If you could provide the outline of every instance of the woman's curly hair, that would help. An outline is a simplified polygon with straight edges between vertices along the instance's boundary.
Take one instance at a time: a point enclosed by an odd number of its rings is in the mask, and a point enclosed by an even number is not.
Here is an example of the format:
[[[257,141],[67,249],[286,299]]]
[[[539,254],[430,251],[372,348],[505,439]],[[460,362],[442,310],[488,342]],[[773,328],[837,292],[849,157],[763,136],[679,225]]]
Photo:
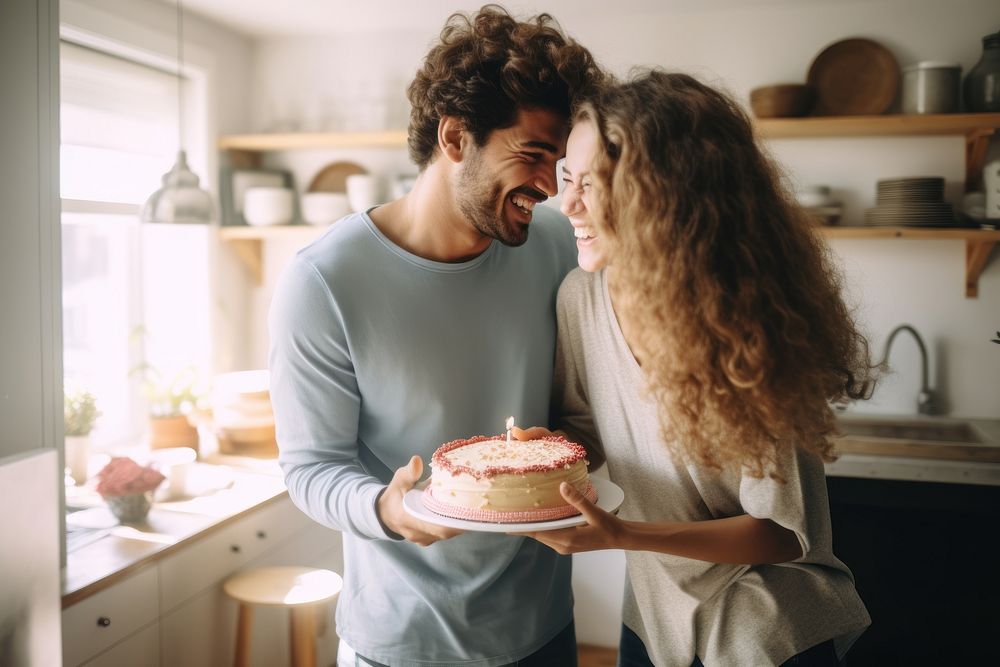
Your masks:
[[[595,217],[602,232],[610,238],[615,303],[638,340],[634,342],[652,397],[657,401],[665,440],[685,460],[719,468],[736,462],[754,476],[782,477],[777,463],[781,449],[793,443],[832,461],[835,422],[830,402],[869,397],[876,378],[868,347],[841,296],[841,280],[810,220],[780,184],[778,172],[756,144],[748,116],[732,99],[686,75],[653,71],[603,91],[582,106],[576,117],[595,121],[603,145],[593,166]]]
[[[499,5],[487,5],[470,17],[464,13],[451,14],[441,33],[439,42],[429,52],[407,91],[411,109],[408,138],[410,158],[422,169],[432,160],[437,144],[438,123],[443,115],[459,118],[480,147],[493,130],[513,126],[519,107],[551,109],[569,118],[574,98],[592,88],[603,76],[589,51],[566,36],[551,15],[541,14],[525,21],[517,21]]]

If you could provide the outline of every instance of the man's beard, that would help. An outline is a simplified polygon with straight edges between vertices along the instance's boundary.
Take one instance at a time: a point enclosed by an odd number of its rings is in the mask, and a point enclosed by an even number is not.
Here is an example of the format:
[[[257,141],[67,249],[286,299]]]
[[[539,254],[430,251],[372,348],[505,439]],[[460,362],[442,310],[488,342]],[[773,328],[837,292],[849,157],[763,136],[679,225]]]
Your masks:
[[[508,246],[515,247],[524,244],[528,237],[528,225],[517,222],[506,222],[502,214],[505,204],[502,187],[499,182],[491,181],[487,173],[485,162],[479,149],[474,148],[457,180],[457,202],[460,211],[482,235],[495,239]]]

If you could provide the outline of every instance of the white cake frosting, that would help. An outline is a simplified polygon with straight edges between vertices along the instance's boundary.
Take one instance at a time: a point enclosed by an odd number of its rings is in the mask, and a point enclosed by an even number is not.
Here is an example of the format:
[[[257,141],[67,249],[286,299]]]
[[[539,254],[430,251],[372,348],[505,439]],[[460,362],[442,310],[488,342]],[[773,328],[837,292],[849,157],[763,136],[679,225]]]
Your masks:
[[[555,512],[565,515],[578,513],[560,496],[559,485],[564,481],[574,486],[581,494],[592,496],[593,492],[587,471],[586,453],[583,448],[560,437],[507,443],[503,437],[480,437],[448,443],[437,450],[432,458],[431,493],[436,504],[435,511],[446,514],[450,506],[457,510],[451,515],[464,515],[460,508],[482,513],[482,516],[496,520],[505,520],[493,514],[515,513],[527,521],[532,513],[547,516]]]

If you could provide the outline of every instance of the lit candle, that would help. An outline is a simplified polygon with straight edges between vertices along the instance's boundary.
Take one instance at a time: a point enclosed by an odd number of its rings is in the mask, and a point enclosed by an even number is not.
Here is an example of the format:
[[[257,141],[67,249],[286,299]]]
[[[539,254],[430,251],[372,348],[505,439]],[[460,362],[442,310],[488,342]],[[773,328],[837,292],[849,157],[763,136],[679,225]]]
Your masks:
[[[510,446],[511,440],[511,431],[514,426],[514,416],[509,416],[506,421],[506,444]]]

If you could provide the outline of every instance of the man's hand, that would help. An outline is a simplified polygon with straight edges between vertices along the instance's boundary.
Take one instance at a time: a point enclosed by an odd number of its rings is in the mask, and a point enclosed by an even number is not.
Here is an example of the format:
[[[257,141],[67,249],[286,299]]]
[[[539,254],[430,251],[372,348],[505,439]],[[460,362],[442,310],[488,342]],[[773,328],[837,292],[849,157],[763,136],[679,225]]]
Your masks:
[[[423,466],[420,456],[413,456],[407,465],[397,469],[390,483],[379,499],[377,505],[377,511],[383,524],[407,540],[422,546],[428,546],[439,540],[448,539],[464,531],[444,527],[425,522],[407,513],[403,506],[403,498],[407,492],[411,490],[420,479]]]
[[[625,536],[626,526],[625,522],[598,507],[589,501],[573,487],[564,481],[560,486],[560,492],[565,500],[579,510],[588,523],[584,525],[560,530],[519,533],[537,540],[561,554],[568,554],[605,549],[622,548],[622,543]]]

